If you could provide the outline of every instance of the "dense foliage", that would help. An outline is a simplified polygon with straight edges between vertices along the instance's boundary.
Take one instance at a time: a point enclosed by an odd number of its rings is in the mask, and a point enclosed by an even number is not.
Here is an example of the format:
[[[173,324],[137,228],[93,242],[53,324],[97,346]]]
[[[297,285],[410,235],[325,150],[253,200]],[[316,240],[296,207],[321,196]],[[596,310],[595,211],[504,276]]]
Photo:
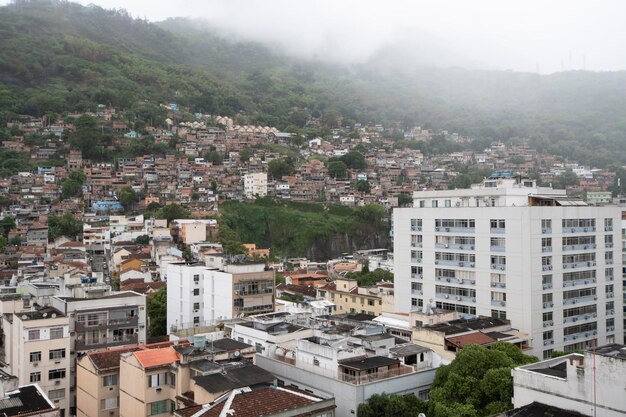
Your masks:
[[[167,290],[166,286],[162,286],[155,294],[147,299],[147,311],[150,322],[148,332],[151,337],[163,336],[168,334],[166,327],[167,317]]]
[[[220,206],[220,239],[227,253],[243,253],[242,243],[254,243],[259,247],[270,247],[273,256],[304,256],[317,239],[328,241],[338,234],[356,235],[360,233],[365,234],[372,232],[386,232],[388,228],[385,211],[382,206],[370,205],[353,209],[347,207],[321,204],[278,201],[268,198],[257,198],[254,203],[244,203],[232,201],[223,202]]]
[[[626,136],[626,73],[565,72],[545,76],[525,73],[426,68],[411,64],[411,49],[389,48],[368,62],[348,67],[289,58],[257,43],[233,42],[217,35],[203,22],[174,18],[158,24],[132,18],[124,11],[108,11],[95,6],[86,7],[63,1],[20,0],[0,8],[0,112],[0,120],[12,119],[17,114],[44,115],[79,110],[95,110],[98,103],[117,107],[137,130],[149,123],[162,126],[167,115],[158,103],[174,101],[193,112],[229,115],[242,122],[276,126],[283,130],[304,133],[293,140],[317,134],[328,134],[328,129],[357,122],[404,128],[416,125],[435,130],[442,129],[487,140],[496,139],[513,142],[525,139],[540,150],[600,166],[612,163],[623,164],[626,160],[623,150]],[[439,137],[429,142],[404,141],[401,134],[390,132],[390,136],[431,155],[473,146],[453,143]],[[84,136],[70,138],[88,157],[106,158],[106,148],[89,146],[99,133],[87,124]],[[1,158],[0,168],[13,172],[28,161],[19,152]],[[348,157],[343,162],[349,167],[360,169],[361,160]]]

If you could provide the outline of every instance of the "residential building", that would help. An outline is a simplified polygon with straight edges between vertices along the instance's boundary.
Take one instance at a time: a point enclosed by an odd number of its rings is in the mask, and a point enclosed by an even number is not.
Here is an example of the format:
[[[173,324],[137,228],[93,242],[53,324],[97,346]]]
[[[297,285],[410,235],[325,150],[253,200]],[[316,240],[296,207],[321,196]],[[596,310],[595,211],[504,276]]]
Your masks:
[[[172,330],[203,325],[217,320],[270,312],[274,310],[274,300],[275,274],[273,270],[266,270],[265,265],[261,263],[232,263],[223,257],[215,256],[208,256],[216,261],[214,265],[220,267],[208,267],[202,264],[186,263],[172,263],[167,266],[167,311],[167,328]]]
[[[572,410],[587,416],[596,416],[616,417],[626,415],[626,396],[624,396],[624,376],[626,372],[626,346],[619,344],[613,344],[600,347],[594,350],[587,350],[584,355],[575,353],[516,368],[512,371],[514,388],[513,404],[517,408],[536,402],[547,404],[566,410]]]
[[[66,415],[63,410],[54,404],[38,384],[31,384],[18,387],[10,391],[4,390],[0,399],[0,415],[8,417],[20,417],[24,416],[33,417],[62,417]]]
[[[383,304],[389,305],[389,310],[393,310],[394,298],[393,284],[384,284],[367,287],[359,287],[355,279],[340,278],[317,289],[317,296],[330,301],[336,305],[336,313],[340,314],[349,313],[360,313],[378,316],[383,313]]]
[[[259,172],[255,173],[251,173],[243,175],[244,189],[244,194],[246,198],[251,199],[258,197],[263,197],[267,196],[268,182],[267,177],[268,179],[267,173]]]
[[[537,187],[532,180],[493,177],[467,190],[428,191],[414,192],[414,208],[395,209],[393,218],[395,289],[396,312],[404,312],[419,309],[432,302],[433,308],[454,310],[466,315],[481,315],[510,320],[511,326],[529,335],[531,354],[548,358],[554,350],[571,351],[622,340],[624,327],[614,325],[623,321],[622,280],[616,279],[622,268],[622,259],[619,251],[621,212],[616,206],[593,207],[575,198],[568,198],[564,190]]]
[[[5,360],[9,365],[9,372],[16,376],[20,385],[37,384],[45,392],[47,397],[52,401],[51,408],[59,408],[61,415],[70,415],[70,334],[68,317],[55,308],[46,307],[35,311],[24,311],[13,314],[3,314],[3,323]]]

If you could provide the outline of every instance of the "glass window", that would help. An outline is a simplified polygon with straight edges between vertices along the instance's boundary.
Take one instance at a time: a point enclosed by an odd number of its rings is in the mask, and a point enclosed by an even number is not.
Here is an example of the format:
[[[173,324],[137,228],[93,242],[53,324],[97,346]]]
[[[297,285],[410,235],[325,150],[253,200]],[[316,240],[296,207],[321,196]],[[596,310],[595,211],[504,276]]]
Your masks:
[[[50,380],[61,379],[65,378],[66,374],[66,370],[64,369],[54,369],[49,371],[48,379]]]
[[[39,340],[40,338],[40,330],[38,329],[34,330],[29,330],[28,333],[28,340]]]
[[[30,383],[36,383],[41,381],[41,373],[39,372],[32,372],[34,373],[30,373]]]
[[[110,375],[107,375],[103,377],[102,376],[103,387],[119,385],[118,384],[118,374],[114,374]]]
[[[65,358],[66,354],[66,350],[64,349],[58,349],[54,350],[50,350],[49,353],[49,359],[51,360],[55,360]]]
[[[50,339],[56,339],[63,338],[63,329],[62,327],[60,328],[51,328],[50,331]]]
[[[113,398],[109,398],[101,400],[101,408],[102,410],[106,410],[118,408],[119,404],[119,397],[115,397]]]
[[[31,363],[36,362],[40,362],[41,360],[41,352],[39,351],[37,352],[31,352],[30,355],[30,361]]]
[[[60,399],[65,398],[65,389],[54,389],[56,390],[52,390],[48,391],[48,396],[50,400],[56,400]]]
[[[150,415],[153,415],[162,414],[166,412],[166,400],[161,400],[163,401],[159,401],[153,402],[149,404],[150,408]]]

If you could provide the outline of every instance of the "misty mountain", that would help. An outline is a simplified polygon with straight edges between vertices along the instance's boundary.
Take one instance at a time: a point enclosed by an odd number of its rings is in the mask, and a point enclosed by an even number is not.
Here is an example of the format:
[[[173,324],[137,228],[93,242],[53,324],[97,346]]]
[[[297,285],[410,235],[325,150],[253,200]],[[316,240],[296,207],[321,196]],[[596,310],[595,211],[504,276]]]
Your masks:
[[[422,126],[435,129],[445,129],[480,138],[507,140],[528,139],[540,149],[596,165],[626,163],[626,72],[598,73],[577,71],[543,75],[506,71],[471,70],[453,66],[459,61],[471,66],[471,58],[450,50],[434,51],[418,41],[385,45],[366,62],[349,65],[290,56],[273,45],[238,40],[218,32],[204,21],[176,18],[155,24],[130,17],[127,13],[60,1],[37,0],[20,2],[0,8],[0,116],[4,121],[16,114],[36,114],[93,109],[97,103],[110,104],[158,121],[158,102],[174,101],[195,111],[235,116],[245,122],[275,125],[282,129],[295,130],[304,128],[308,120],[317,120],[322,128],[357,122],[377,122],[389,127]]]

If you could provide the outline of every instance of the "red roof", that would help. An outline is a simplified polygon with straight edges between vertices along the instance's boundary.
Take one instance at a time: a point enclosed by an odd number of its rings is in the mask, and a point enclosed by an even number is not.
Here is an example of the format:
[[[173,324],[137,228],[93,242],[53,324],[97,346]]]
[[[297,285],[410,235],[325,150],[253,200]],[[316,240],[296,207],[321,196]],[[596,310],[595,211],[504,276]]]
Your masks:
[[[170,364],[180,359],[180,355],[171,347],[159,349],[153,349],[134,352],[134,355],[143,367],[146,368],[156,367]]]
[[[290,411],[296,411],[300,408],[323,400],[308,394],[303,394],[299,392],[283,388],[268,387],[251,391],[251,392],[236,394],[230,407],[229,415],[240,417],[255,417],[275,414]],[[227,401],[224,400],[200,415],[202,417],[219,417]]]
[[[448,337],[447,340],[451,343],[460,348],[462,348],[468,345],[473,344],[482,345],[496,342],[496,340],[489,336],[481,332],[476,332],[458,336]]]

